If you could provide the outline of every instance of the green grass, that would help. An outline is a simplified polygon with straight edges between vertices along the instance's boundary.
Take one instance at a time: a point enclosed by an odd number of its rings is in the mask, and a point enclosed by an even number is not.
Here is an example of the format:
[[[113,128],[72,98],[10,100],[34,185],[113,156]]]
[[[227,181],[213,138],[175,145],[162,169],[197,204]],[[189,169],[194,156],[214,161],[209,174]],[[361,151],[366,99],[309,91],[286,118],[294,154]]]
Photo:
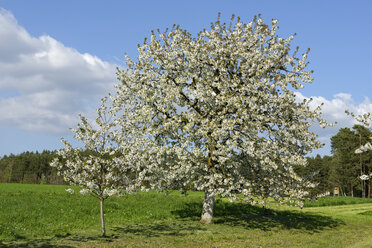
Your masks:
[[[99,201],[88,195],[71,195],[65,192],[66,186],[6,184],[0,184],[0,247],[372,247],[372,203],[365,199],[328,197],[320,199],[302,210],[285,206],[277,206],[264,210],[260,207],[241,203],[230,203],[224,199],[216,199],[214,223],[206,226],[198,224],[204,194],[197,192],[192,192],[186,197],[178,192],[173,192],[168,196],[154,192],[136,194],[120,198],[113,197],[106,200],[106,216],[108,237],[104,238],[100,237],[99,213]],[[317,207],[313,204],[318,204],[323,207]]]
[[[372,203],[372,198],[364,198],[352,197],[338,196],[336,197],[324,197],[320,198],[317,200],[312,200],[312,202],[306,201],[304,205],[306,207],[315,207],[334,206],[344,205],[357,204]]]

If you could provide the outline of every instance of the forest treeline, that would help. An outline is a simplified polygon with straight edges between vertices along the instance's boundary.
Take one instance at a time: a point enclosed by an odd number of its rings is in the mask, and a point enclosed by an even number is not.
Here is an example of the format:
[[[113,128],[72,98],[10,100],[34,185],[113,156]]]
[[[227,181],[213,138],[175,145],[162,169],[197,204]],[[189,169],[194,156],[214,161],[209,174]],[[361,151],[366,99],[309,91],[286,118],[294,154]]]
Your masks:
[[[334,188],[338,187],[341,195],[364,197],[371,197],[371,184],[370,180],[364,181],[360,180],[361,175],[372,173],[372,151],[361,154],[355,154],[355,150],[370,140],[372,133],[369,129],[356,124],[353,128],[341,128],[337,134],[331,138],[331,148],[332,156],[322,156],[308,157],[308,167],[294,168],[299,175],[309,178],[316,183],[316,187],[310,192],[311,196],[315,196],[327,192],[333,193]],[[40,152],[26,152],[16,155],[3,156],[0,160],[0,182],[5,183],[58,184],[65,184],[61,176],[58,176],[56,169],[48,165],[56,155],[56,151],[46,151]]]
[[[318,184],[310,194],[314,196],[327,192],[328,190],[332,195],[336,186],[339,190],[339,195],[365,197],[371,197],[371,180],[364,181],[360,179],[360,175],[368,175],[372,173],[372,151],[359,154],[354,153],[356,149],[370,141],[370,137],[372,137],[372,132],[368,129],[360,125],[355,125],[351,128],[341,128],[337,134],[331,138],[331,150],[332,156],[318,156],[308,158],[308,166],[304,168],[297,168],[296,172],[301,176],[312,177],[312,180]]]
[[[3,156],[0,160],[0,183],[14,183],[37,184],[65,184],[62,177],[57,175],[57,170],[49,165],[49,164],[53,159],[56,155],[56,151],[48,151],[46,150],[40,153],[38,152],[25,152],[17,155],[11,154],[8,156]]]

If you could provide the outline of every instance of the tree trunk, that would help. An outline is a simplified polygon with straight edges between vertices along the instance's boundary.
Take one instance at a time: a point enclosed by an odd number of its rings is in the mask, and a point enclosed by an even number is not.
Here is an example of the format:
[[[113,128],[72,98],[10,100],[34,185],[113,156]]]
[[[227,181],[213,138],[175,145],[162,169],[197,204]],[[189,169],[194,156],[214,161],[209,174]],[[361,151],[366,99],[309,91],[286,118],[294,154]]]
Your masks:
[[[353,186],[351,183],[351,189],[350,187],[351,191],[351,197],[354,197]]]
[[[364,180],[361,180],[362,196],[362,198],[365,198],[365,185]],[[364,173],[363,167],[361,154],[360,152],[359,156],[361,171],[361,177]],[[360,146],[362,146],[361,140],[362,136],[361,138],[361,133],[359,133],[359,136]]]
[[[100,197],[100,216],[101,224],[102,236],[106,236],[105,224],[104,209],[104,198],[102,197]]]
[[[204,200],[202,212],[200,223],[203,224],[210,224],[212,220],[213,217],[214,201],[216,193],[216,190],[214,189],[212,190],[206,190]]]

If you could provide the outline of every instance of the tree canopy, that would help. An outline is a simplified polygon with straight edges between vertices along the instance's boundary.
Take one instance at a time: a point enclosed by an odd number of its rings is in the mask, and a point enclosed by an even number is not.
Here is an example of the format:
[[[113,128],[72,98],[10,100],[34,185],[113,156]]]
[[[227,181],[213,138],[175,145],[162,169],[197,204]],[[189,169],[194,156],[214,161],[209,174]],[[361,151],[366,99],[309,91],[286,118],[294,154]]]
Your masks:
[[[123,110],[122,126],[131,129],[132,140],[139,138],[148,140],[146,150],[140,144],[137,149],[146,151],[149,157],[148,162],[154,176],[153,187],[164,189],[175,186],[181,188],[191,184],[195,189],[206,192],[201,222],[208,223],[212,220],[214,196],[217,194],[235,199],[238,193],[244,195],[244,200],[254,202],[258,199],[263,205],[269,196],[278,201],[301,199],[307,192],[305,188],[312,185],[298,176],[293,169],[293,165],[306,165],[304,156],[322,145],[316,139],[316,135],[309,131],[310,121],[319,121],[321,125],[327,125],[320,117],[319,108],[310,111],[309,101],[298,102],[294,91],[303,88],[305,83],[312,83],[311,71],[306,70],[308,51],[297,57],[298,48],[291,53],[290,44],[294,37],[282,38],[277,35],[277,20],[272,20],[271,26],[265,25],[259,15],[251,22],[246,24],[233,17],[230,24],[221,23],[219,19],[211,25],[210,30],[203,30],[195,36],[178,26],[164,32],[153,32],[151,38],[138,47],[139,55],[135,61],[127,56],[127,68],[117,72],[121,83],[118,87],[118,95],[115,102],[117,109]]]
[[[97,109],[97,117],[92,126],[85,117],[81,116],[81,120],[76,129],[71,129],[75,134],[75,139],[82,141],[87,152],[85,157],[81,148],[73,148],[67,141],[62,140],[66,147],[57,152],[59,156],[52,161],[51,166],[56,167],[66,182],[72,185],[77,185],[81,187],[80,194],[90,193],[100,200],[100,212],[102,235],[106,235],[104,212],[104,200],[113,195],[121,195],[124,191],[128,193],[132,192],[142,185],[135,180],[141,176],[135,176],[139,164],[136,158],[141,158],[132,153],[131,144],[128,142],[118,142],[117,136],[122,130],[117,128],[115,115],[107,105],[108,98],[102,98],[101,107]],[[69,193],[73,193],[73,189],[69,189]]]

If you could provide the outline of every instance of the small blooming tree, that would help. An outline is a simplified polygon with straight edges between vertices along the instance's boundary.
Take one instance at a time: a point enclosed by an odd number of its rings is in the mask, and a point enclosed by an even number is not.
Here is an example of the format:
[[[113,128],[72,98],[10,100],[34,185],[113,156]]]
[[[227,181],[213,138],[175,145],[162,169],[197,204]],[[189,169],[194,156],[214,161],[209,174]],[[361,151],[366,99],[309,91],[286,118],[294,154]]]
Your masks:
[[[104,206],[104,200],[109,197],[115,195],[120,196],[123,190],[127,192],[132,192],[138,185],[135,181],[136,166],[138,163],[135,158],[136,156],[131,151],[129,143],[117,144],[117,138],[120,131],[116,127],[115,114],[107,109],[106,103],[108,98],[103,98],[101,107],[97,110],[98,116],[95,121],[94,125],[89,124],[87,119],[81,115],[81,123],[77,124],[77,129],[71,129],[75,134],[76,139],[83,142],[85,147],[85,152],[80,148],[74,148],[66,141],[62,139],[66,147],[58,151],[59,158],[54,159],[50,166],[56,167],[66,182],[72,185],[76,185],[81,187],[80,193],[85,194],[90,193],[99,199],[100,203],[100,215],[102,235],[106,235],[105,227]],[[68,193],[73,193],[73,189],[68,189]]]
[[[230,26],[218,22],[212,23],[210,30],[203,30],[195,37],[178,26],[174,26],[171,31],[152,33],[151,39],[138,47],[139,54],[136,61],[127,57],[127,69],[118,72],[118,76],[122,83],[118,87],[119,92],[115,104],[123,110],[125,125],[135,128],[131,135],[147,139],[148,148],[145,152],[149,157],[149,166],[159,168],[152,182],[155,187],[163,188],[191,186],[205,193],[201,222],[207,224],[212,221],[215,194],[240,200],[238,194],[242,194],[247,201],[264,203],[269,197],[279,201],[300,200],[306,195],[306,188],[312,185],[294,173],[293,165],[305,166],[307,162],[303,156],[322,146],[316,139],[316,135],[309,131],[309,120],[318,121],[323,125],[327,125],[320,117],[319,108],[310,111],[309,101],[298,101],[294,91],[303,88],[303,84],[312,82],[311,72],[306,70],[308,52],[296,57],[297,50],[290,55],[290,43],[294,37],[282,38],[277,35],[277,20],[273,20],[271,27],[263,23],[263,19],[259,17],[247,24],[232,19]]]

